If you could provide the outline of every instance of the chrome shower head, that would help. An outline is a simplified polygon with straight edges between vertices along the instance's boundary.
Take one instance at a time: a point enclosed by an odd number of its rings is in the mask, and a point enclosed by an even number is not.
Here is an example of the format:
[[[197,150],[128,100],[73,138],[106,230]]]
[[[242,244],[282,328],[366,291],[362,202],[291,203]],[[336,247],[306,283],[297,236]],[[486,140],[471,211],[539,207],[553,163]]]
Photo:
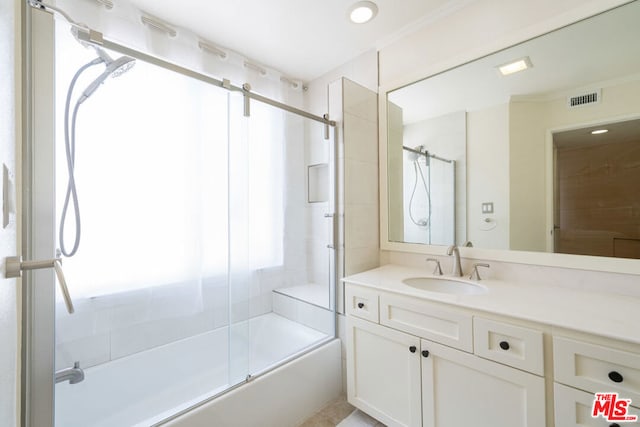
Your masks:
[[[98,47],[94,47],[100,59],[105,63],[106,67],[102,74],[97,77],[83,92],[78,101],[78,103],[82,103],[96,91],[100,86],[109,76],[114,77],[118,77],[131,69],[135,64],[135,59],[127,56],[123,56],[115,60],[114,60],[102,49]]]

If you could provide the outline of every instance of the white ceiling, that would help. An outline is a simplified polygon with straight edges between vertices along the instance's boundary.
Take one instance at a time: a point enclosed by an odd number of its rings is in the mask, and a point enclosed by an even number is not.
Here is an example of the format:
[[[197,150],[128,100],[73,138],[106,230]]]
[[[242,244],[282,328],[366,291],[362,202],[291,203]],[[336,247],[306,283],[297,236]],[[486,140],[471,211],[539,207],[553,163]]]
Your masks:
[[[375,0],[379,10],[377,18],[366,24],[352,24],[347,17],[347,9],[358,0],[183,0],[179,1],[163,0],[131,0],[138,8],[167,22],[190,30],[218,45],[235,51],[252,60],[280,71],[292,78],[309,81],[345,63],[358,55],[418,26],[432,18],[473,0]]]

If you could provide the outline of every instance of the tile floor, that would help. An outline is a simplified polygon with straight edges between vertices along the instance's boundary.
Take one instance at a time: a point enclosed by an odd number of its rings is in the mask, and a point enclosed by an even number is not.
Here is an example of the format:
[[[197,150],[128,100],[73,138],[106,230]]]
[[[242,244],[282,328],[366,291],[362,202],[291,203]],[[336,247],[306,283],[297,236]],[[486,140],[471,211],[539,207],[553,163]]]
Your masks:
[[[329,404],[324,408],[299,426],[300,427],[385,427],[384,425],[361,411],[357,410],[346,401],[346,397],[344,395]]]

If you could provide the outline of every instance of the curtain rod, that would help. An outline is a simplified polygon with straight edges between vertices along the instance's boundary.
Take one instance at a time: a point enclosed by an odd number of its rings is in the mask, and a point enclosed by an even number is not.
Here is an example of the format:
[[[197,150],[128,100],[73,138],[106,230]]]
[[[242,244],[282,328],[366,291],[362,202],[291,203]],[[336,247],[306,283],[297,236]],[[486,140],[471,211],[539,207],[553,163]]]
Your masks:
[[[227,80],[219,80],[202,73],[187,68],[168,61],[125,46],[116,42],[104,38],[102,33],[80,25],[73,20],[62,10],[39,1],[35,0],[29,0],[30,6],[39,9],[52,10],[62,15],[66,21],[78,29],[77,36],[79,40],[121,53],[161,67],[212,85],[229,90],[242,93],[244,96],[255,100],[298,115],[324,124],[328,126],[336,127],[336,122],[327,118],[315,115],[300,109],[266,97],[250,91],[250,87],[247,83],[241,87],[233,85]]]

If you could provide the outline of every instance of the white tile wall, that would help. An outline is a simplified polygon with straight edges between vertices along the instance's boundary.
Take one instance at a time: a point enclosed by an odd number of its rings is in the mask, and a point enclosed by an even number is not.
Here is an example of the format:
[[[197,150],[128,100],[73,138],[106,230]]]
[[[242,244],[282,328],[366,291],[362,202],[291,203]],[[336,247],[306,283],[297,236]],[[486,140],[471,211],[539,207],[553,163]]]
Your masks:
[[[279,293],[273,293],[273,311],[277,314],[322,332],[328,335],[332,335],[335,329],[334,322],[334,315],[332,311]]]
[[[343,107],[344,181],[345,261],[345,274],[352,274],[377,266],[379,262],[379,187],[377,97],[376,93],[347,79],[343,79]]]

